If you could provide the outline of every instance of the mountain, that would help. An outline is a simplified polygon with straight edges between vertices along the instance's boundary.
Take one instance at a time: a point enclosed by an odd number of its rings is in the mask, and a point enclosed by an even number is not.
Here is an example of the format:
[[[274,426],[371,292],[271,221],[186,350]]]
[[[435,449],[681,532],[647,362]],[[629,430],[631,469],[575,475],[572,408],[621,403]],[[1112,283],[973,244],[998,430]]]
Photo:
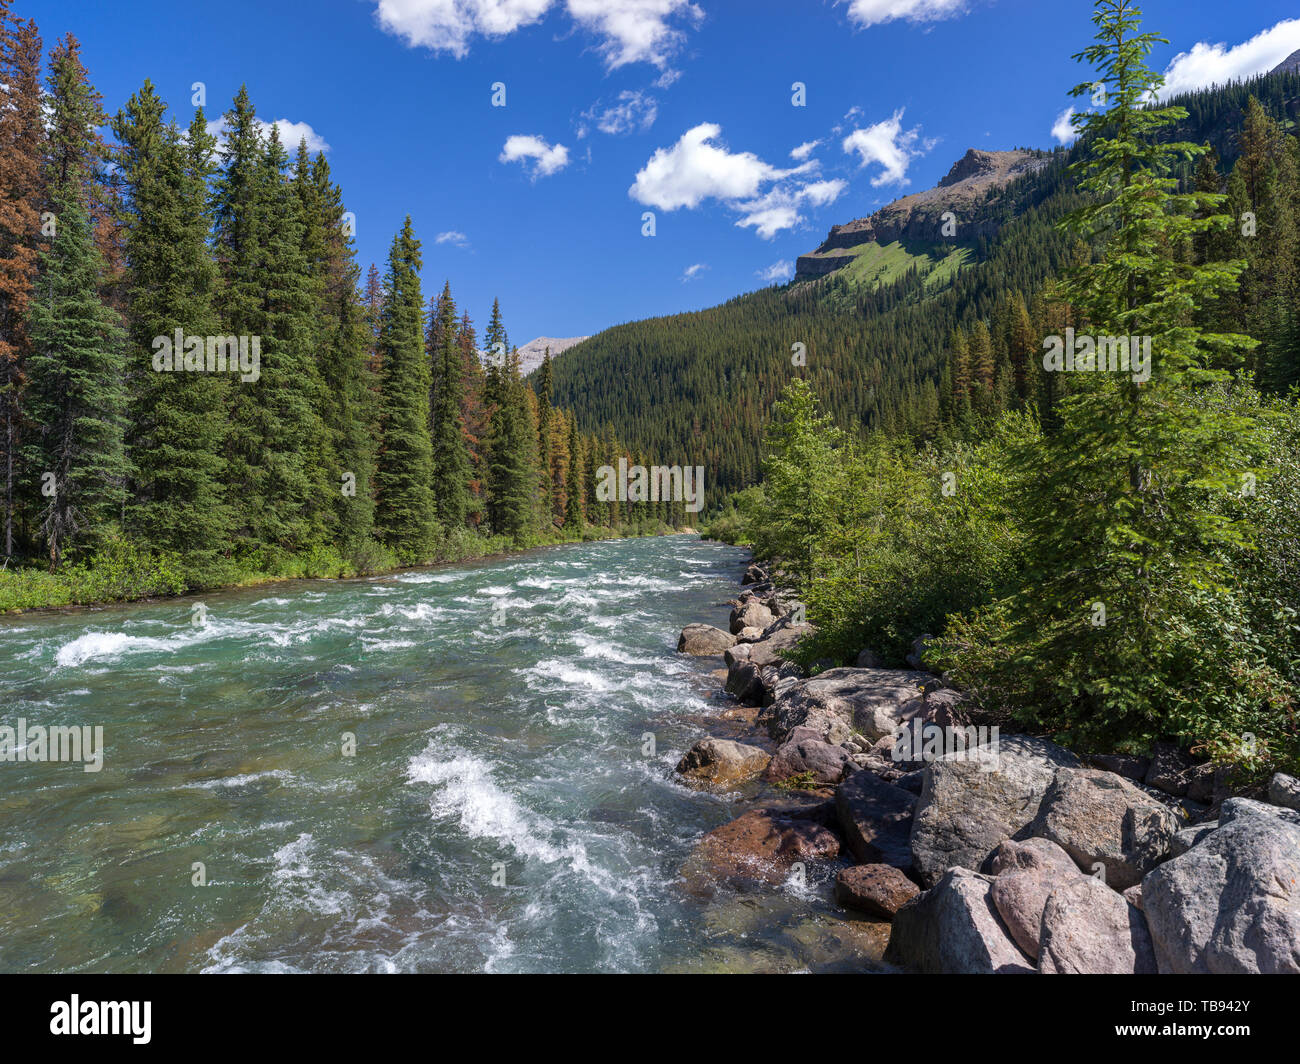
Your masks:
[[[986,151],[971,148],[934,188],[902,197],[865,218],[834,226],[825,240],[814,251],[797,259],[796,281],[810,280],[850,266],[861,279],[881,280],[881,250],[897,245],[905,254],[892,256],[903,267],[920,264],[922,268],[943,262],[975,238],[993,236],[1002,220],[995,209],[997,194],[1014,180],[1042,168],[1052,156],[1047,152],[1030,150]]]
[[[553,360],[561,353],[590,337],[582,336],[581,337],[563,338],[539,337],[520,347],[519,352],[521,364],[521,373],[525,376],[541,366],[548,348]]]
[[[1271,73],[1296,72],[1300,72],[1300,50],[1297,50],[1271,71]]]
[[[774,402],[793,375],[806,376],[837,423],[857,435],[877,430],[930,440],[941,422],[945,353],[955,328],[970,332],[980,322],[996,333],[1007,325],[1008,302],[1024,301],[1034,321],[1042,321],[1041,297],[1048,283],[1073,261],[1077,249],[1056,223],[1082,203],[1067,169],[1077,154],[1074,148],[1051,151],[967,152],[935,188],[904,197],[866,217],[834,227],[817,250],[802,258],[793,281],[742,295],[714,308],[618,325],[590,337],[555,365],[554,400],[573,411],[585,432],[613,434],[654,461],[705,466],[711,504],[723,493],[758,481],[762,433]],[[1285,71],[1169,100],[1187,110],[1172,139],[1211,144],[1225,175],[1238,156],[1237,134],[1251,94],[1290,131],[1300,130],[1300,72]],[[955,214],[956,232],[948,239],[940,227],[946,209]],[[791,359],[802,344],[806,365]],[[1193,178],[1190,164],[1180,176]]]

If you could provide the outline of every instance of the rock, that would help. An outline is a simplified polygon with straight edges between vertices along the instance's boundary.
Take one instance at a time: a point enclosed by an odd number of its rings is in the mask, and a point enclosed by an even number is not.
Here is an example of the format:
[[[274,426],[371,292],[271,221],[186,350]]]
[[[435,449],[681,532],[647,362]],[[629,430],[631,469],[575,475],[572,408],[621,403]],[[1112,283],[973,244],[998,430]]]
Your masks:
[[[734,636],[715,627],[704,624],[690,624],[682,630],[677,648],[679,652],[699,656],[720,654],[737,643]]]
[[[909,701],[920,697],[924,684],[933,681],[928,675],[902,670],[861,669],[839,668],[830,670],[794,686],[773,704],[762,720],[767,724],[773,737],[779,740],[792,728],[804,724],[825,729],[827,741],[840,742],[854,729],[874,740],[893,735],[900,721],[900,709]]]
[[[925,670],[924,655],[928,644],[934,637],[927,633],[917,637],[913,642],[910,650],[905,659],[908,665],[915,670]]]
[[[1160,973],[1191,974],[1281,973],[1300,974],[1300,828],[1278,817],[1244,814],[1223,824],[1187,852],[1155,869],[1143,880],[1144,911],[1152,936]]]
[[[741,581],[742,585],[746,585],[762,583],[768,580],[768,574],[762,567],[756,564],[751,564],[746,570]]]
[[[839,824],[848,849],[861,864],[884,863],[908,872],[913,864],[910,846],[911,820],[916,799],[912,794],[880,779],[871,771],[863,770],[852,773],[836,790],[835,805]]]
[[[752,643],[762,639],[763,633],[763,629],[756,627],[744,627],[736,634],[738,641]]]
[[[793,662],[781,662],[780,664],[763,666],[760,671],[763,688],[760,706],[769,706],[804,679],[803,670]]]
[[[1124,890],[1122,894],[1126,901],[1140,911],[1143,909],[1142,896],[1142,888],[1140,883]]]
[[[842,747],[814,739],[800,741],[788,741],[778,749],[764,772],[764,778],[770,782],[779,782],[794,776],[810,774],[815,782],[833,785],[839,783],[854,767],[850,754]]]
[[[990,859],[991,870],[996,877],[992,885],[990,898],[1016,944],[1031,957],[1037,957],[1039,952],[1039,935],[1043,912],[1049,896],[1059,886],[1081,878],[1081,873],[1070,856],[1056,844],[1040,837],[1018,842],[1010,840],[1001,842]]]
[[[742,660],[730,667],[725,687],[726,691],[734,696],[743,705],[757,706],[761,704],[765,688],[760,667],[751,662]]]
[[[702,872],[715,880],[736,883],[752,882],[773,885],[784,882],[792,865],[798,862],[830,860],[839,854],[840,844],[836,835],[816,820],[799,816],[797,812],[780,809],[755,809],[709,832],[700,840],[687,871],[688,884]]]
[[[1193,766],[1191,759],[1172,743],[1157,742],[1154,747],[1150,765],[1144,781],[1149,786],[1176,797],[1186,796],[1188,789],[1188,779],[1186,774]]]
[[[711,783],[722,783],[740,781],[759,775],[767,767],[771,755],[759,748],[729,740],[707,737],[696,742],[684,756],[676,767],[678,773],[689,778]]]
[[[1118,774],[1128,779],[1140,782],[1144,781],[1151,764],[1150,758],[1136,755],[1111,754],[1107,755],[1092,755],[1088,760],[1091,765],[1100,769]]]
[[[1183,828],[1176,832],[1170,842],[1169,856],[1174,857],[1180,856],[1201,841],[1209,834],[1216,829],[1216,825],[1205,825],[1203,826]]]
[[[1281,773],[1275,773],[1270,782],[1268,792],[1269,800],[1272,804],[1295,810],[1300,812],[1300,781],[1294,777]]]
[[[924,974],[959,974],[1030,973],[1034,971],[1030,961],[1018,948],[1001,922],[990,900],[991,878],[963,868],[952,868],[931,888],[901,907],[895,916],[884,958],[887,962]]]
[[[769,609],[759,601],[751,598],[732,610],[730,621],[730,631],[734,634],[738,634],[747,628],[754,628],[759,630],[759,636],[775,619]]]
[[[863,649],[858,655],[855,662],[855,667],[870,669],[879,668],[881,664],[875,653],[869,649]]]
[[[782,618],[764,631],[762,639],[756,641],[751,645],[750,660],[761,666],[780,664],[786,662],[780,652],[793,648],[803,636],[815,630],[809,625],[796,625],[790,622],[788,618]]]
[[[1089,876],[1079,876],[1055,889],[1048,898],[1042,914],[1038,960],[1039,971],[1045,974],[1156,974],[1156,963],[1151,939],[1142,913],[1099,880]]]
[[[937,725],[943,728],[966,728],[969,724],[969,706],[972,700],[970,694],[949,688],[937,688],[927,691],[920,697],[902,705],[899,716],[903,721]]]
[[[1191,767],[1185,774],[1188,787],[1186,798],[1192,802],[1208,804],[1223,800],[1228,794],[1227,785],[1227,769],[1208,762]]]
[[[1105,883],[1118,892],[1141,881],[1143,876],[1168,856],[1172,839],[1181,823],[1172,811],[1120,776],[1102,770],[1061,768],[1045,795],[1030,831],[1033,835],[1049,839],[1066,851],[1085,872],[1094,872],[1097,862],[1105,866]]]
[[[1238,819],[1260,817],[1271,819],[1277,819],[1300,827],[1300,812],[1241,797],[1232,797],[1222,803],[1218,822],[1220,827]]]
[[[738,643],[724,650],[723,656],[725,664],[729,667],[734,665],[741,661],[748,661],[752,650],[751,644],[745,643]]]
[[[1078,758],[1071,752],[1047,740],[1020,736],[1001,737],[995,749],[973,757],[948,756],[927,765],[912,830],[911,848],[921,885],[934,885],[953,865],[978,870],[989,853],[1004,839],[1025,836],[1059,767],[1079,767]]]
[[[890,920],[905,903],[918,895],[920,889],[900,871],[892,866],[883,864],[865,864],[844,869],[838,874],[835,886],[835,899],[841,906],[858,910]]]

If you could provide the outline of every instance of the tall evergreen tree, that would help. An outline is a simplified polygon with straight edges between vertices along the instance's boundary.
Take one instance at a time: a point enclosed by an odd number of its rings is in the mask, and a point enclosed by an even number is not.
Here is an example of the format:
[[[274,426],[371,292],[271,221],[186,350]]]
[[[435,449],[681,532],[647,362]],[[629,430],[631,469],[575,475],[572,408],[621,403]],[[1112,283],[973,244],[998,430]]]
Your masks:
[[[440,524],[448,532],[465,527],[469,503],[470,463],[462,419],[463,384],[464,368],[457,335],[457,310],[448,281],[436,305],[436,316],[430,330],[430,356],[432,373],[431,428],[434,503]]]

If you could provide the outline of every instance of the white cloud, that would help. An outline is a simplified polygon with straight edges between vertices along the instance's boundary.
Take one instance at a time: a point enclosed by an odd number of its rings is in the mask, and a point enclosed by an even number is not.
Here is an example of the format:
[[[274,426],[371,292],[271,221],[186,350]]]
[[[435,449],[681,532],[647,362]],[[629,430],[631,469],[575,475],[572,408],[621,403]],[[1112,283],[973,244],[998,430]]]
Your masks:
[[[548,176],[561,170],[568,164],[568,148],[560,144],[552,146],[539,136],[515,134],[509,137],[498,160],[505,163],[520,161],[534,160],[532,175],[534,179],[540,176]]]
[[[468,239],[464,233],[457,231],[448,231],[437,234],[435,238],[435,243],[440,245],[449,243],[462,248],[468,246]]]
[[[1178,94],[1253,76],[1271,70],[1300,48],[1300,19],[1287,19],[1231,48],[1224,44],[1197,43],[1191,50],[1177,54],[1165,70],[1165,85],[1159,93],[1165,100]]]
[[[794,264],[789,260],[780,260],[767,267],[756,272],[757,277],[768,283],[774,283],[787,280],[794,275]]]
[[[287,119],[280,119],[270,122],[254,118],[258,128],[263,137],[268,136],[272,126],[277,129],[280,141],[288,153],[292,156],[301,141],[305,139],[310,153],[328,152],[330,147],[323,137],[315,131],[311,125],[305,122],[293,122]],[[224,115],[206,123],[206,132],[224,142],[226,128],[226,119]]]
[[[736,226],[755,229],[761,238],[770,239],[782,230],[794,228],[802,222],[801,206],[819,207],[833,202],[847,187],[845,180],[811,180],[819,165],[813,160],[789,169],[776,168],[750,152],[733,152],[716,142],[722,133],[719,125],[706,122],[687,131],[672,147],[658,149],[636,176],[628,194],[638,202],[667,211],[696,208],[708,200],[716,200],[740,215]]]
[[[625,90],[619,94],[615,103],[605,108],[600,100],[581,115],[582,121],[577,134],[580,138],[588,133],[588,123],[592,123],[602,132],[612,135],[624,135],[638,130],[644,132],[652,126],[657,116],[657,101],[641,91]]]
[[[672,22],[676,19],[698,24],[704,13],[689,0],[473,0],[378,0],[374,16],[383,30],[405,40],[410,46],[448,52],[459,58],[468,54],[473,37],[501,38],[539,21],[558,3],[580,27],[602,38],[597,48],[609,69],[643,61],[663,68],[682,46],[686,34]]]
[[[687,267],[681,278],[682,284],[692,280],[702,272],[710,268],[706,264],[698,263]]]
[[[807,160],[811,153],[823,142],[819,139],[802,143],[790,151],[790,157],[797,161],[802,161]]]
[[[862,168],[872,164],[879,164],[883,169],[872,181],[873,186],[906,183],[906,173],[911,161],[928,149],[928,145],[916,148],[919,137],[918,129],[902,130],[901,122],[904,111],[900,109],[890,118],[863,129],[857,129],[844,138],[842,146],[846,153],[858,153]]]
[[[913,22],[929,22],[942,20],[964,14],[967,8],[966,0],[836,0],[837,4],[848,3],[850,20],[863,27],[867,27],[899,19],[906,19]]]
[[[1067,144],[1076,139],[1077,135],[1072,122],[1075,112],[1073,107],[1066,107],[1057,117],[1051,129],[1051,134],[1060,144]]]

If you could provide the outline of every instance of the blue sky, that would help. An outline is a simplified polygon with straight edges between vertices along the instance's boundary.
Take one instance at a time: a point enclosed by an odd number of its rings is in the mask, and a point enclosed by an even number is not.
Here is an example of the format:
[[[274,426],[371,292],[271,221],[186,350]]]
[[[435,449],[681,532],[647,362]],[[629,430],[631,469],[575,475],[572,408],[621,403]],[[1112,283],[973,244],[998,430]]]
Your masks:
[[[391,237],[408,211],[424,246],[426,292],[450,279],[457,300],[481,326],[498,295],[512,341],[591,333],[618,322],[709,306],[783,277],[796,257],[819,243],[831,225],[862,216],[895,197],[931,186],[967,148],[1048,147],[1082,69],[1068,58],[1091,38],[1090,4],[1081,0],[272,0],[232,0],[204,5],[158,0],[86,5],[59,0],[17,0],[15,13],[36,18],[47,44],[72,30],[111,113],[149,76],[183,124],[191,118],[191,84],[204,82],[209,116],[216,119],[244,81],[263,120],[288,122],[322,145],[356,219],[361,263],[383,263]],[[1152,0],[1144,5],[1147,25],[1170,39],[1153,61],[1187,88],[1267,69],[1300,46],[1295,0]],[[792,104],[794,82],[806,85],[806,107]],[[645,211],[655,213],[655,236],[642,236]],[[492,106],[495,83],[505,83],[505,107]]]

